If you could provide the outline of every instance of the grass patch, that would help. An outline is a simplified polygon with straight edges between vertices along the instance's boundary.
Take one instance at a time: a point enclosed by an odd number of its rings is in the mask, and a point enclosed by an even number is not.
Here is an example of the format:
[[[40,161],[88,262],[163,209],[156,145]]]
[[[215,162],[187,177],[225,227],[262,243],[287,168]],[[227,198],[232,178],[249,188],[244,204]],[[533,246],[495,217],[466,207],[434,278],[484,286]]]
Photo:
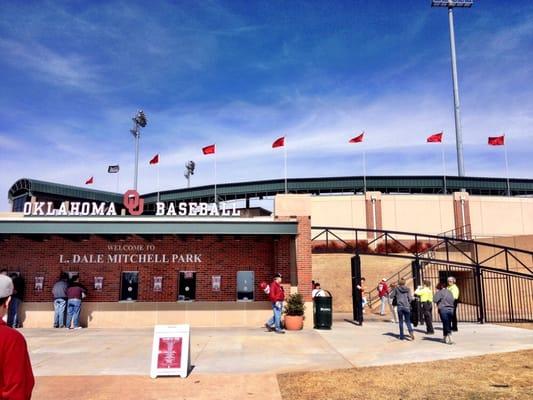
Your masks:
[[[414,399],[418,400],[425,399],[477,399],[533,399],[533,350],[522,351],[448,360],[399,365],[312,372],[279,374],[278,380],[283,400],[330,400]]]

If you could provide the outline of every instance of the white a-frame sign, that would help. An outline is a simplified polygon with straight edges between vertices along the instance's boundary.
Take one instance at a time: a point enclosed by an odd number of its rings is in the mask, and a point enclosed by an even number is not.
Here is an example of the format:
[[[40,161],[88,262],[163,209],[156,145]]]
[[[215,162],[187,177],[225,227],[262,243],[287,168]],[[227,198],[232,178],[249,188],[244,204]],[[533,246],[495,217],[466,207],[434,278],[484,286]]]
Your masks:
[[[158,376],[179,376],[183,378],[187,377],[190,367],[190,325],[155,325],[154,332],[150,375],[152,379]]]

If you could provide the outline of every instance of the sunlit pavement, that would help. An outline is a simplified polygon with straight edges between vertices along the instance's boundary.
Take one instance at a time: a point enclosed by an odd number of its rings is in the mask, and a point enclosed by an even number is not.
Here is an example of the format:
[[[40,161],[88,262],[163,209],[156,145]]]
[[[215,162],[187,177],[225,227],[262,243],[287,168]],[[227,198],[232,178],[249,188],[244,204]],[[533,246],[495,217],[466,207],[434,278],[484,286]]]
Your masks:
[[[72,331],[53,329],[21,329],[27,339],[37,384],[34,399],[51,398],[60,391],[66,397],[65,389],[79,398],[106,399],[121,394],[136,387],[142,392],[131,391],[137,398],[156,399],[169,398],[205,399],[226,398],[229,393],[234,393],[236,398],[280,399],[275,376],[279,372],[331,369],[437,360],[533,348],[533,331],[523,329],[485,324],[460,324],[458,333],[454,334],[455,345],[446,345],[441,342],[442,331],[438,328],[433,336],[423,335],[423,327],[416,328],[414,341],[398,340],[398,325],[390,322],[367,322],[361,327],[342,320],[335,320],[332,330],[315,330],[307,329],[282,335],[266,332],[264,328],[193,328],[191,332],[191,357],[193,368],[188,378],[159,378],[153,381],[149,377],[152,336],[152,329],[87,329]],[[89,382],[94,382],[90,386],[90,394],[83,392]]]

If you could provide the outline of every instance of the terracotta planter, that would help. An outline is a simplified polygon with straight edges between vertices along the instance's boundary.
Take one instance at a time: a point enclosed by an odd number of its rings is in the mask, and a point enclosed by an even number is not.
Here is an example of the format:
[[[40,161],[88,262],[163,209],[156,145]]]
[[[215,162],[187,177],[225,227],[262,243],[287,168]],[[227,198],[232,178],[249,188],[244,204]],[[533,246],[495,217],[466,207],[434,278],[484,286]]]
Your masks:
[[[293,316],[285,315],[285,320],[284,318],[285,324],[285,329],[290,330],[301,330],[303,327],[303,316]]]

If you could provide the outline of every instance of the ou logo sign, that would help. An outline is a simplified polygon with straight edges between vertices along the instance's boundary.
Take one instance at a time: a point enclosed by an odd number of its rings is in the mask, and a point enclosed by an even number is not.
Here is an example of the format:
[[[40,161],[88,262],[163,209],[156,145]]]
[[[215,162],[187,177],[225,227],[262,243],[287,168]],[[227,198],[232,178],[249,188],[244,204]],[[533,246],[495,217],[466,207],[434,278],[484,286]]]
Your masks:
[[[129,213],[132,215],[137,216],[142,214],[144,209],[144,200],[140,198],[139,193],[135,190],[129,190],[124,193],[123,199],[123,203],[124,207],[128,209]]]

